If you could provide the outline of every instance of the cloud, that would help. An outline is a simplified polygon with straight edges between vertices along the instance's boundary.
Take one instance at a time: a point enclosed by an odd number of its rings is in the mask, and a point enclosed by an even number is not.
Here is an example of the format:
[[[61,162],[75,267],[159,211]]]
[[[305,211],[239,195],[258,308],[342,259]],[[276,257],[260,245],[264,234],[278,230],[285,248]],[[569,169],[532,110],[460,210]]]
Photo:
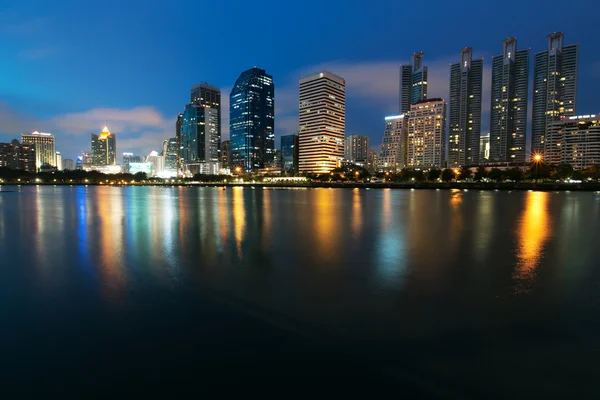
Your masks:
[[[50,20],[46,17],[35,17],[24,19],[13,12],[7,11],[3,12],[0,12],[0,32],[13,36],[34,36],[45,30],[50,26]]]
[[[111,131],[118,131],[139,132],[145,129],[151,128],[164,127],[166,121],[160,112],[153,107],[147,106],[141,106],[128,109],[110,108],[95,108],[88,111],[64,114],[52,118],[53,124],[62,132],[74,135],[79,135],[94,132],[105,125],[108,125]]]
[[[22,59],[29,60],[37,60],[46,58],[51,56],[56,53],[56,49],[51,47],[42,47],[38,48],[23,49],[17,53],[17,57]]]

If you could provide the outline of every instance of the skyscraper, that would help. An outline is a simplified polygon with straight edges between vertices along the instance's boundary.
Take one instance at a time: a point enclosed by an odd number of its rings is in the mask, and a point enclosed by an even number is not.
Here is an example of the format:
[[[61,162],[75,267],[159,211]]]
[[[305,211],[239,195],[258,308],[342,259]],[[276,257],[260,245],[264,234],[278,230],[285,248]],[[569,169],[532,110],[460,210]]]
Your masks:
[[[39,168],[44,165],[56,166],[55,139],[53,135],[49,133],[40,133],[36,131],[31,134],[22,134],[22,144],[31,144],[35,145],[36,161],[36,168]]]
[[[179,113],[177,117],[176,124],[176,134],[177,158],[177,166],[178,176],[182,169],[183,163],[181,157],[181,132],[183,117],[183,113]]]
[[[164,164],[164,168],[163,172],[166,177],[173,177],[177,176],[177,163],[178,157],[177,138],[170,138],[170,139],[163,141],[163,150]]]
[[[274,85],[272,76],[267,74],[265,70],[254,67],[242,73],[235,83],[230,95],[230,125],[231,161],[233,166],[242,168],[246,171],[252,171],[267,167],[272,164],[274,153]]]
[[[385,128],[379,156],[377,157],[378,167],[380,170],[395,171],[406,167],[406,159],[407,119],[405,114],[398,115],[385,117]]]
[[[368,161],[369,142],[369,138],[364,135],[350,135],[345,138],[345,154],[344,158],[356,164],[362,165],[366,165]]]
[[[75,166],[74,161],[73,159],[64,159],[63,162],[63,170],[69,171],[70,170],[74,170]]]
[[[427,67],[422,65],[423,52],[418,52],[413,54],[410,65],[400,65],[400,113],[403,114],[407,113],[410,109],[410,105],[414,104],[427,98]]]
[[[492,57],[492,77],[490,123],[490,162],[509,162],[524,163],[526,154],[526,136],[528,93],[529,49],[523,50],[517,50],[517,39],[509,38],[503,41],[504,51],[503,55]]]
[[[463,48],[461,52],[461,61],[450,66],[449,142],[448,157],[448,167],[453,167],[478,164],[479,160],[479,142],[481,126],[481,112],[483,69],[483,59],[472,60],[472,48]]]
[[[231,165],[231,144],[230,140],[226,140],[221,142],[221,154],[220,152],[221,159],[221,167],[226,170],[230,169]]]
[[[219,125],[219,109],[207,105],[195,104],[188,104],[184,112],[181,125],[180,144],[180,157],[186,174],[193,175],[198,173],[205,174],[218,174],[219,170],[220,138]]]
[[[94,167],[113,165],[117,165],[116,156],[116,135],[110,133],[107,127],[105,126],[99,135],[91,134],[92,162]]]
[[[55,164],[56,168],[58,171],[62,171],[63,169],[63,162],[62,155],[60,152],[56,152],[55,157]]]
[[[479,161],[480,163],[484,163],[488,161],[489,160],[490,146],[490,138],[489,134],[484,136],[480,136],[479,151]]]
[[[337,75],[325,71],[318,74],[301,79],[299,85],[299,172],[327,173],[337,167],[338,163],[344,156],[345,112],[345,80]]]
[[[407,158],[407,166],[411,167],[432,168],[430,167],[440,168],[445,166],[446,121],[446,105],[445,101],[439,98],[424,100],[411,106],[408,119]]]
[[[36,163],[36,156],[35,145],[26,143],[21,144],[16,138],[9,143],[0,143],[0,167],[11,169],[22,170],[29,172],[37,172]]]
[[[548,50],[535,54],[534,67],[534,78],[531,153],[543,152],[546,132],[550,129],[552,124],[564,118],[576,115],[576,102],[578,59],[579,44],[563,46],[563,32],[557,32],[548,36]]]
[[[298,172],[299,143],[299,136],[294,134],[290,135],[286,135],[281,137],[281,142],[280,146],[282,161],[282,170],[286,172]]]
[[[545,139],[544,162],[550,164],[568,163],[576,169],[583,169],[591,166],[600,164],[600,115],[584,115],[582,116],[575,116],[565,117],[561,120],[549,123]]]

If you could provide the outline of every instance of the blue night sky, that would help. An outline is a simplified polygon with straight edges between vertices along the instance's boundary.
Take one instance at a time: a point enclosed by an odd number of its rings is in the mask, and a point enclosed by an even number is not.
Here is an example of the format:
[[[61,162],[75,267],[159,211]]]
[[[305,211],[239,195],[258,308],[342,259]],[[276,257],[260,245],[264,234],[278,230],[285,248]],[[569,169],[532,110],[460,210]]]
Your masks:
[[[448,98],[448,64],[457,61],[461,47],[472,46],[475,56],[485,58],[484,133],[489,125],[489,80],[492,56],[501,53],[502,40],[510,35],[518,38],[518,48],[531,48],[532,54],[546,48],[546,35],[554,31],[565,31],[565,44],[581,43],[577,114],[600,112],[600,67],[598,7],[594,2],[574,0],[565,7],[564,1],[540,0],[501,3],[486,1],[448,1],[410,2],[394,0],[348,1],[161,1],[7,1],[0,7],[0,141],[7,141],[31,130],[56,134],[57,148],[65,158],[74,158],[83,150],[89,151],[90,133],[100,131],[105,122],[117,136],[118,152],[131,151],[144,155],[153,149],[158,150],[163,139],[174,136],[175,117],[189,101],[189,87],[204,80],[223,89],[223,107],[228,107],[229,90],[241,72],[253,66],[263,68],[274,77],[276,88],[276,146],[279,136],[297,131],[297,83],[300,77],[325,68],[345,78],[347,85],[347,134],[366,134],[377,148],[383,132],[384,116],[396,113],[398,106],[398,65],[408,60],[414,51],[425,51],[424,65],[429,66],[429,94]],[[223,134],[228,137],[228,112],[224,111]]]

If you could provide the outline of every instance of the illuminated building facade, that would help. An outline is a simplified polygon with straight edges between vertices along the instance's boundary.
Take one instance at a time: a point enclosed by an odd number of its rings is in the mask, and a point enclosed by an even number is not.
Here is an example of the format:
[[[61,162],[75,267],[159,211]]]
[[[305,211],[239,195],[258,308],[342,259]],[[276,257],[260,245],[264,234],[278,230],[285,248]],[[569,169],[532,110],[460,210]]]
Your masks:
[[[293,135],[286,135],[281,137],[281,142],[280,144],[282,171],[294,173],[298,172],[299,141],[298,135],[291,134]]]
[[[206,105],[194,104],[189,104],[184,111],[181,129],[181,144],[179,152],[185,174],[192,175],[199,173],[204,174],[218,174],[220,157],[220,134],[219,129],[220,123],[219,119],[220,111],[217,109]]]
[[[92,162],[93,167],[98,167],[112,165],[117,165],[116,150],[116,135],[110,133],[107,127],[105,126],[99,135],[91,134]]]
[[[424,100],[411,106],[408,119],[407,150],[407,167],[414,168],[441,168],[445,166],[446,121],[446,113],[447,107],[445,101],[439,98]]]
[[[450,82],[449,131],[448,167],[470,166],[479,163],[479,143],[481,127],[481,108],[483,83],[483,59],[472,60],[472,48],[463,48],[461,52],[461,62],[450,65]]]
[[[364,135],[350,135],[345,138],[345,152],[344,159],[353,163],[361,166],[366,165],[368,160],[369,144],[369,138]]]
[[[345,114],[345,80],[337,75],[325,71],[318,74],[301,79],[299,85],[299,172],[328,173],[337,166],[344,156]]]
[[[422,61],[424,54],[423,52],[418,52],[413,54],[410,65],[400,65],[400,113],[405,114],[410,110],[410,106],[420,101],[427,99],[427,79],[428,72],[427,67],[422,65]]]
[[[231,163],[235,168],[241,168],[248,172],[268,167],[272,164],[275,150],[274,127],[274,94],[275,89],[272,76],[267,74],[265,70],[254,67],[242,73],[236,81],[230,95],[230,129]]]
[[[407,124],[407,116],[404,114],[385,117],[385,128],[379,156],[377,158],[378,170],[393,171],[400,170],[406,166]]]
[[[579,116],[564,117],[561,121],[555,121],[549,125],[546,136],[543,162],[550,164],[559,164],[564,163],[569,164],[576,169],[583,169],[593,165],[600,165],[600,115],[585,115]]]
[[[480,152],[479,157],[479,162],[482,163],[489,161],[490,151],[490,138],[489,134],[484,136],[480,136],[479,149]]]
[[[35,145],[36,159],[36,168],[40,168],[44,165],[49,165],[55,167],[56,165],[55,138],[51,133],[40,133],[36,131],[31,134],[22,134],[22,138],[21,142],[24,144],[28,144]]]
[[[492,57],[492,77],[490,123],[490,162],[509,162],[524,163],[526,156],[526,136],[529,76],[529,49],[523,50],[517,50],[517,39],[509,38],[503,41],[504,51],[503,55]]]
[[[37,164],[36,149],[36,144],[20,143],[16,138],[9,143],[0,143],[0,167],[17,170],[23,170],[29,172],[37,172],[36,162]]]
[[[563,32],[557,32],[548,36],[548,50],[535,54],[534,67],[534,75],[531,153],[538,153],[543,152],[545,148],[545,135],[554,122],[559,122],[563,119],[576,115],[576,103],[578,56],[579,44],[563,46]]]

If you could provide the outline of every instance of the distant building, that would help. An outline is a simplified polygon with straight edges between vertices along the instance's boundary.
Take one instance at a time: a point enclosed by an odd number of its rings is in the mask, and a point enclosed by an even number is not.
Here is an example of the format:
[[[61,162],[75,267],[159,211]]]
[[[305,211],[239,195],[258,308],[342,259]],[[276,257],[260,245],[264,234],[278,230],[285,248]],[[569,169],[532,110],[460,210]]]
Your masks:
[[[286,135],[281,137],[280,147],[282,160],[282,170],[285,172],[298,173],[299,138],[298,135],[293,134],[291,135]]]
[[[60,152],[56,152],[55,158],[56,160],[55,164],[56,168],[58,171],[62,171],[63,169],[63,162],[62,155]]]
[[[564,163],[569,164],[576,169],[583,169],[593,165],[600,165],[600,115],[585,115],[581,116],[573,116],[551,123],[547,132],[544,143],[545,144],[543,161],[548,164],[559,164]]]
[[[414,104],[420,101],[427,99],[427,67],[422,65],[423,52],[418,52],[413,54],[410,65],[400,65],[400,113],[403,114],[407,113],[410,109],[410,105]]]
[[[355,164],[363,166],[367,164],[368,159],[369,143],[369,138],[364,135],[350,135],[345,138],[345,154],[344,156],[345,160],[348,160]]]
[[[543,152],[545,148],[545,135],[555,122],[560,122],[564,118],[576,116],[576,104],[578,57],[579,44],[563,46],[563,32],[557,32],[548,36],[548,50],[535,54],[534,67],[534,76],[531,151],[533,153]]]
[[[117,165],[116,150],[116,135],[110,133],[107,127],[105,126],[99,135],[91,134],[92,160],[93,167],[98,167],[112,165]]]
[[[159,177],[163,175],[164,169],[164,157],[156,151],[152,151],[146,158],[146,163],[151,164],[151,169],[150,176],[155,177]]]
[[[177,138],[170,138],[170,139],[163,141],[162,155],[164,159],[163,177],[176,177],[178,169],[177,167],[178,153],[177,142]]]
[[[31,134],[22,134],[22,138],[21,142],[24,144],[31,144],[35,145],[36,159],[36,168],[40,169],[42,165],[56,166],[55,137],[49,133],[40,133],[36,131]]]
[[[345,114],[345,79],[328,72],[321,73],[301,79],[299,85],[299,172],[328,173],[337,166],[344,156]]]
[[[479,145],[481,126],[481,116],[483,80],[483,59],[472,60],[472,48],[463,48],[461,52],[461,62],[450,65],[450,88],[449,123],[448,167],[471,166],[479,163]]]
[[[67,171],[74,170],[75,168],[74,160],[72,159],[63,159],[63,170]]]
[[[221,142],[221,151],[220,155],[221,159],[221,167],[226,170],[229,170],[231,167],[231,144],[230,140],[226,140]]]
[[[177,154],[177,166],[178,176],[183,170],[183,162],[181,158],[181,134],[183,118],[184,117],[183,113],[179,113],[176,122],[176,144],[178,153]]]
[[[479,157],[479,162],[480,164],[485,163],[489,161],[490,151],[490,138],[489,134],[485,136],[480,136],[479,151],[480,152]]]
[[[36,148],[35,144],[23,143],[22,145],[16,138],[10,143],[0,143],[0,167],[16,170],[23,170],[29,172],[36,172],[37,170],[36,164],[37,160],[36,153]]]
[[[275,88],[272,76],[267,74],[265,70],[254,67],[244,72],[238,77],[230,94],[230,130],[231,162],[234,167],[238,167],[248,172],[257,170],[267,167],[272,163],[275,149],[274,140],[274,120],[275,116],[274,105]]]
[[[367,168],[370,172],[374,172],[378,170],[378,154],[376,150],[372,148],[369,149],[369,154]]]
[[[407,116],[403,114],[399,115],[385,117],[385,128],[379,156],[377,158],[377,167],[379,170],[394,171],[404,168],[406,165],[407,127]]]
[[[413,168],[440,168],[445,166],[446,121],[446,102],[439,98],[435,98],[419,102],[411,106],[409,113],[408,124],[407,153],[407,166]]]
[[[490,154],[489,161],[494,162],[507,162],[524,163],[526,156],[526,136],[529,76],[529,50],[518,50],[516,38],[509,38],[503,41],[503,54],[492,58],[492,72],[490,130]]]
[[[87,171],[91,170],[93,165],[93,157],[91,152],[82,152],[81,156],[82,162],[82,169],[86,170]]]

